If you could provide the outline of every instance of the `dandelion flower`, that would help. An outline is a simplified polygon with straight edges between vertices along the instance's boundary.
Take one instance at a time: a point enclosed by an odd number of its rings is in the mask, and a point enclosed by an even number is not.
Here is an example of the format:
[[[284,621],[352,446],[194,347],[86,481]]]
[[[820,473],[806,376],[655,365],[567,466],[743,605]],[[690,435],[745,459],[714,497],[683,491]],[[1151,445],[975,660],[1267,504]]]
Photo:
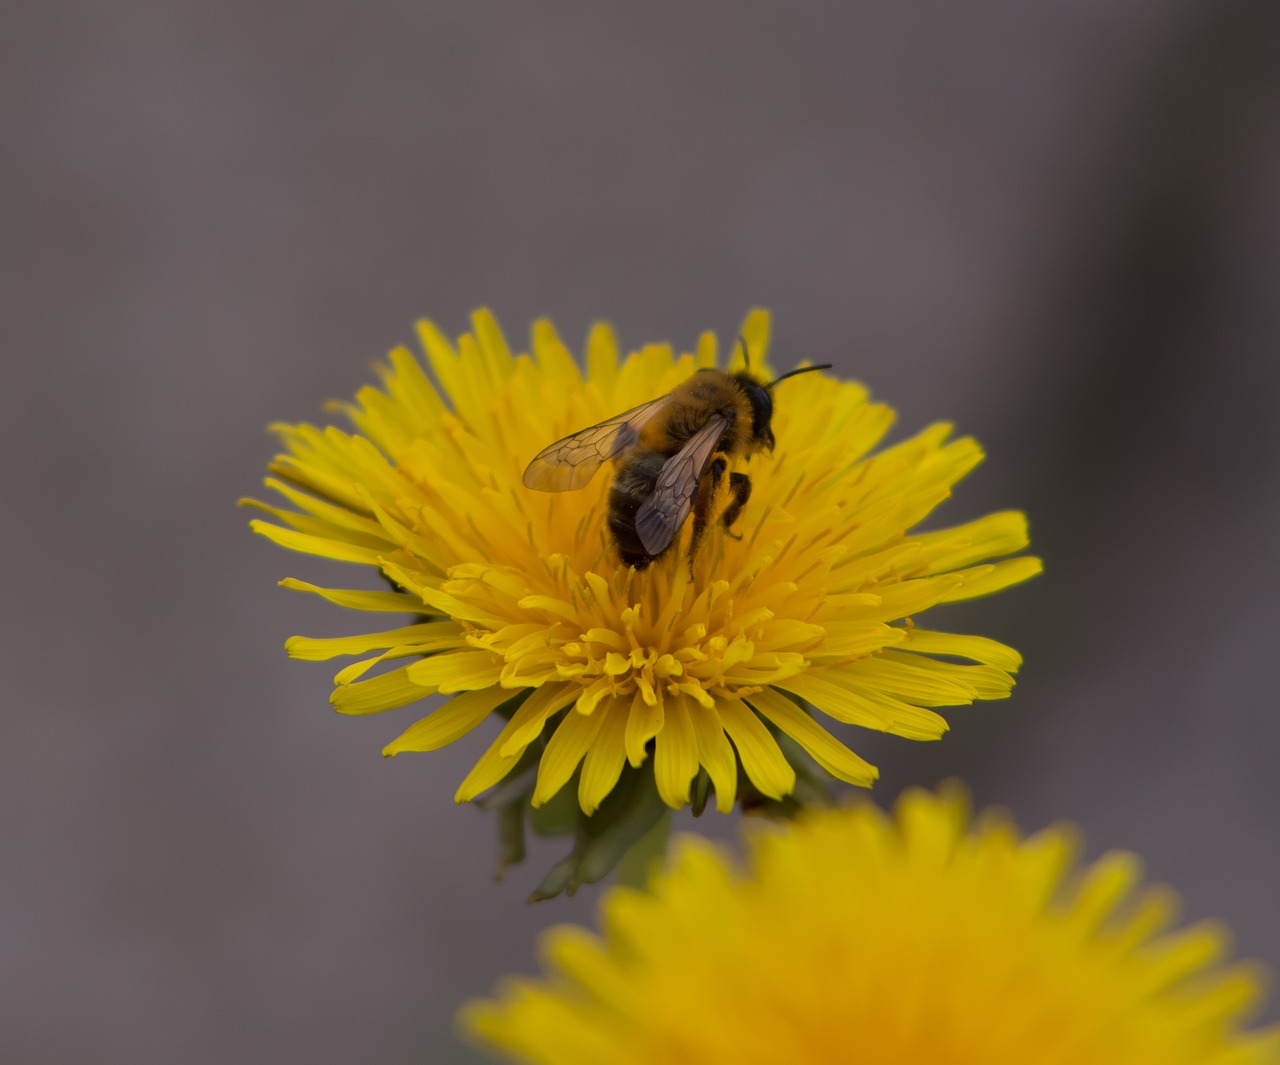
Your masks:
[[[699,785],[726,812],[745,793],[779,801],[796,787],[796,769],[783,750],[803,750],[831,776],[869,786],[878,772],[824,728],[823,717],[918,740],[937,740],[949,727],[937,708],[1008,696],[1018,653],[993,640],[923,628],[914,619],[940,603],[986,595],[1036,574],[1039,560],[1014,556],[1028,544],[1024,515],[1006,511],[950,528],[912,532],[982,458],[980,446],[941,423],[873,454],[894,416],[859,384],[813,372],[780,383],[775,398],[776,451],[746,462],[755,488],[731,535],[717,526],[688,565],[681,546],[645,570],[623,566],[607,537],[608,470],[580,490],[553,494],[526,489],[521,475],[534,454],[556,439],[660,396],[718,357],[715,336],[705,334],[689,355],[655,344],[623,358],[607,325],[591,329],[583,372],[547,321],[533,325],[531,354],[512,354],[492,315],[481,310],[455,345],[429,322],[418,327],[431,376],[407,350],[397,348],[380,371],[381,383],[336,406],[356,431],[300,425],[275,426],[284,448],[266,484],[286,500],[252,527],[282,547],[372,568],[390,582],[391,590],[330,589],[291,579],[281,583],[357,611],[418,614],[415,623],[337,639],[291,638],[287,652],[302,659],[356,656],[336,677],[333,705],[344,714],[370,714],[441,694],[449,699],[386,746],[384,754],[438,749],[496,716],[501,731],[458,787],[457,801],[473,800],[521,767],[536,808],[576,781],[576,806],[593,815],[629,769],[643,766],[663,804],[682,808]],[[745,321],[735,358],[764,373],[769,317],[756,310]]]
[[[755,824],[743,872],[721,850],[694,836],[679,839],[668,871],[654,878],[649,892],[615,886],[602,898],[602,935],[571,926],[549,930],[542,943],[550,975],[544,980],[509,979],[497,1001],[471,1002],[461,1013],[464,1028],[516,1061],[543,1065],[772,1065],[777,1062],[984,1065],[1047,1063],[1103,1065],[1259,1065],[1280,1062],[1280,1031],[1245,1033],[1242,1028],[1262,991],[1255,967],[1222,964],[1226,933],[1209,923],[1171,931],[1176,900],[1168,890],[1140,886],[1141,870],[1132,854],[1112,853],[1084,870],[1075,866],[1075,833],[1059,826],[1022,840],[1002,815],[990,813],[971,826],[963,791],[945,787],[941,794],[908,791],[890,819],[869,804],[807,812],[786,826]]]

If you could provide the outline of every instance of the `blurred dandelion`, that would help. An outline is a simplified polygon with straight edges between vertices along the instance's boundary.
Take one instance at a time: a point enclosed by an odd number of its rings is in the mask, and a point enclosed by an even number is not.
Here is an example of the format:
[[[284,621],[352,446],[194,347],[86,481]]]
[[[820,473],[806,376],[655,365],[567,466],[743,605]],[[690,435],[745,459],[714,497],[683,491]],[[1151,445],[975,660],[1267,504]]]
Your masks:
[[[1089,1063],[1093,1065],[1257,1065],[1280,1062],[1280,1029],[1249,1033],[1241,1029],[1261,995],[1261,976],[1251,964],[1223,965],[1226,934],[1208,923],[1170,931],[1177,899],[1166,888],[1140,888],[1141,870],[1133,855],[1114,852],[1081,871],[1074,831],[1056,826],[1024,840],[1000,813],[989,812],[970,825],[966,795],[951,785],[938,794],[910,790],[889,818],[867,802],[845,809],[810,810],[786,827],[755,823],[745,870],[698,836],[680,837],[668,870],[653,878],[650,891],[612,887],[602,900],[602,935],[567,925],[547,932],[542,947],[551,975],[542,980],[508,979],[496,1001],[470,1002],[460,1014],[464,1027],[484,1044],[536,1065],[762,1065],[779,1062]]]

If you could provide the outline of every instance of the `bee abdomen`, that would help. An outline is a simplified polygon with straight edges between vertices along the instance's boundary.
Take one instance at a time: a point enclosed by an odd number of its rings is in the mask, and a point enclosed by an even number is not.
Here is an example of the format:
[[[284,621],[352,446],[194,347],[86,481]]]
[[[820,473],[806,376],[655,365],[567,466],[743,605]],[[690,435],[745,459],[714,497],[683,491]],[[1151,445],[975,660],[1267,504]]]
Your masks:
[[[636,514],[640,507],[651,495],[666,457],[659,452],[647,449],[635,449],[618,466],[609,492],[608,525],[623,564],[643,569],[656,557],[646,550],[636,530]]]

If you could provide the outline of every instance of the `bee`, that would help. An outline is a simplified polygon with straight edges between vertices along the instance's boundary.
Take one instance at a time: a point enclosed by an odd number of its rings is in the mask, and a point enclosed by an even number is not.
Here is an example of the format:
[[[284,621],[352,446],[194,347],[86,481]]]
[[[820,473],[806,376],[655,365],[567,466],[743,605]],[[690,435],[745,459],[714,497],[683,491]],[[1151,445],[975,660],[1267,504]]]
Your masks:
[[[552,443],[535,456],[523,473],[523,483],[528,488],[552,493],[582,489],[606,460],[617,462],[608,500],[608,527],[623,564],[643,569],[669,551],[692,510],[694,521],[689,553],[690,565],[704,537],[728,473],[728,501],[718,519],[728,534],[751,495],[751,480],[745,473],[728,471],[730,460],[774,448],[772,389],[781,381],[798,374],[831,368],[827,364],[796,369],[767,383],[755,377],[748,367],[732,374],[704,367],[667,394]]]

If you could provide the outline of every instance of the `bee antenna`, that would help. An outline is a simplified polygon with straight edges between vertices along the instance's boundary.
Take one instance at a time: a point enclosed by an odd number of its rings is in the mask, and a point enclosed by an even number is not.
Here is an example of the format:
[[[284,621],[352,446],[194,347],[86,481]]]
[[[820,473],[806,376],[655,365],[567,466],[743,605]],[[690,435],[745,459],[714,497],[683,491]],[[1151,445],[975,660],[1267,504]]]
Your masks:
[[[799,368],[793,370],[780,376],[766,386],[771,389],[777,384],[783,380],[801,374],[809,372],[831,369],[833,364],[823,364]]]
[[[738,341],[742,348],[744,360],[745,369],[749,370],[750,368],[749,348],[744,336],[740,335]]]

